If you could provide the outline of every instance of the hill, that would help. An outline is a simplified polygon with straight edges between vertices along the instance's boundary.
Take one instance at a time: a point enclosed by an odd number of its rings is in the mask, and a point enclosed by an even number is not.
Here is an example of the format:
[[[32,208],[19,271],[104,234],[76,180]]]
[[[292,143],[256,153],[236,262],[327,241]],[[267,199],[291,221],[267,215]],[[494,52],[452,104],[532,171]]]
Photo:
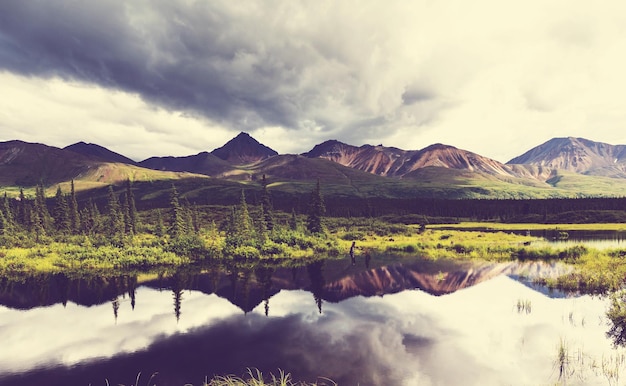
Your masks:
[[[37,143],[31,143],[19,141],[0,142],[0,184],[8,191],[16,192],[18,188],[27,188],[42,184],[47,187],[49,193],[55,191],[57,185],[62,185],[67,192],[70,181],[75,180],[75,186],[77,190],[86,190],[120,183],[127,180],[136,181],[155,181],[162,180],[169,181],[190,178],[206,178],[205,176],[188,173],[180,173],[160,171],[156,171],[124,163],[105,162],[95,155],[84,155],[70,150],[58,148]]]
[[[138,166],[156,170],[182,172],[188,172],[202,174],[210,176],[219,176],[233,169],[235,167],[228,162],[208,152],[202,152],[195,155],[180,157],[152,157],[140,162]]]
[[[106,162],[123,163],[125,164],[136,165],[137,163],[131,159],[97,144],[81,142],[76,143],[68,146],[62,149],[71,151],[98,160]]]

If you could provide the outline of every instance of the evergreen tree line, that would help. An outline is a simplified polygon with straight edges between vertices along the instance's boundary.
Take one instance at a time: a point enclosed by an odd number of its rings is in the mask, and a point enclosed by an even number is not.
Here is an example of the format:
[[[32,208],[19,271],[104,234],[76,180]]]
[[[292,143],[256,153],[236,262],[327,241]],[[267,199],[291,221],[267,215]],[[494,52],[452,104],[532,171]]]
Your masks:
[[[97,205],[90,200],[80,210],[77,199],[73,181],[72,180],[69,193],[63,193],[59,186],[52,204],[46,199],[44,187],[40,185],[35,188],[35,198],[26,197],[21,188],[18,200],[10,200],[5,193],[0,210],[0,234],[7,236],[15,236],[21,234],[33,235],[36,242],[41,241],[43,237],[101,234],[114,240],[137,232],[138,216],[131,182],[127,181],[125,191],[118,197],[110,185],[106,209],[103,215]]]
[[[607,211],[626,212],[626,198],[561,198],[539,199],[447,199],[423,198],[401,199],[377,198],[354,198],[326,197],[325,202],[327,215],[331,217],[379,217],[393,215],[423,215],[431,217],[464,218],[475,220],[518,221],[532,220],[537,221],[549,221],[552,217],[572,212]],[[281,201],[281,207],[289,207],[289,201]]]
[[[221,223],[219,228],[214,219],[222,217],[201,210],[197,205],[191,205],[186,197],[182,198],[175,186],[170,187],[169,208],[159,208],[143,214],[140,222],[131,182],[127,181],[124,190],[117,192],[109,185],[106,201],[100,202],[101,208],[90,198],[79,207],[73,181],[70,192],[64,194],[59,186],[53,199],[46,200],[44,186],[36,186],[34,198],[26,197],[22,190],[18,199],[9,199],[5,193],[0,206],[0,245],[13,246],[24,244],[23,240],[30,240],[38,243],[52,240],[71,241],[69,237],[79,235],[88,237],[93,243],[126,246],[138,232],[151,233],[166,241],[169,250],[183,254],[207,254],[209,244],[219,239],[217,235],[225,235],[219,251],[229,255],[248,257],[284,252],[284,245],[303,248],[314,247],[314,238],[308,236],[325,234],[323,219],[325,208],[319,182],[310,194],[310,203],[305,226],[299,222],[293,209],[288,221],[279,224],[275,218],[272,201],[263,177],[261,197],[253,211],[248,206],[245,191],[241,191],[239,204],[231,207],[227,220]],[[84,237],[76,240],[83,243]]]

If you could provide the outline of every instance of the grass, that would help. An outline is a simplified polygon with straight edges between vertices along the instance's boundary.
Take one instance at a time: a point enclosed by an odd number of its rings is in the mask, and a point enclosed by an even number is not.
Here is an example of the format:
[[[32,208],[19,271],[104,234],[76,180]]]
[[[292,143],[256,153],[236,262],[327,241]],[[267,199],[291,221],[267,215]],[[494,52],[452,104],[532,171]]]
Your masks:
[[[626,231],[626,223],[602,223],[580,224],[525,224],[486,222],[463,222],[458,224],[432,224],[427,227],[431,229],[455,229],[459,230],[474,229],[509,231],[544,230],[551,230],[558,229],[567,230],[606,231]]]
[[[260,370],[249,368],[246,375],[240,377],[233,375],[217,375],[210,379],[207,378],[202,384],[202,386],[336,386],[337,384],[331,380],[326,378],[321,378],[315,383],[298,382],[293,380],[291,374],[279,369],[277,375],[270,373],[269,377],[265,377]],[[159,373],[153,373],[146,383],[146,386],[158,386],[157,378]],[[141,386],[141,373],[139,373],[135,379],[135,383],[129,386]],[[105,381],[106,386],[111,386],[108,380]],[[185,386],[194,386],[190,384],[185,384]],[[118,386],[125,386],[121,384]]]

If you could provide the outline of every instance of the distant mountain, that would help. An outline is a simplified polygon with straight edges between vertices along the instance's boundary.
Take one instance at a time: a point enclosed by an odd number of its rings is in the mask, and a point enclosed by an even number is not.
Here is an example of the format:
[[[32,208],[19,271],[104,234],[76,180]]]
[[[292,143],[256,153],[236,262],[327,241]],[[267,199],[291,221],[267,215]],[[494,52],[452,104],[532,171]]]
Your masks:
[[[59,184],[64,186],[69,184],[69,181],[76,180],[76,190],[96,188],[124,181],[128,179],[135,181],[173,180],[190,177],[204,177],[187,173],[179,173],[156,171],[129,164],[117,162],[105,162],[99,157],[37,143],[31,143],[20,141],[9,141],[0,143],[0,186],[31,187],[41,183],[45,186],[50,187]]]
[[[64,148],[64,150],[68,150],[77,153],[90,157],[94,157],[101,161],[110,162],[115,162],[128,164],[132,165],[136,165],[137,163],[131,159],[97,144],[87,143],[81,141],[77,143],[70,145]]]
[[[152,157],[140,162],[139,165],[146,168],[157,170],[181,172],[188,172],[202,174],[212,176],[220,176],[234,168],[232,164],[208,152],[202,152],[195,155],[180,157]]]
[[[411,177],[416,170],[428,167],[436,167],[477,172],[502,178],[526,178],[530,175],[509,167],[499,162],[480,155],[451,146],[440,144],[431,145],[421,150],[407,151],[392,147],[365,145],[358,147],[345,144],[335,140],[331,140],[315,146],[311,151],[302,154],[307,157],[327,159],[352,168],[383,176],[396,177]]]
[[[84,155],[66,150],[37,143],[31,143],[20,141],[10,141],[0,143],[0,185],[9,186],[34,186],[40,183],[46,185],[69,180],[86,171],[98,162]]]
[[[278,155],[278,153],[272,149],[260,143],[248,134],[243,132],[241,133],[221,147],[214,150],[211,153],[221,159],[227,161],[232,164],[237,165],[249,164],[263,160],[273,156]]]
[[[626,145],[613,145],[592,141],[582,138],[566,137],[568,138],[554,138],[507,162],[508,165],[521,164],[541,167],[590,175],[620,178],[626,178]]]

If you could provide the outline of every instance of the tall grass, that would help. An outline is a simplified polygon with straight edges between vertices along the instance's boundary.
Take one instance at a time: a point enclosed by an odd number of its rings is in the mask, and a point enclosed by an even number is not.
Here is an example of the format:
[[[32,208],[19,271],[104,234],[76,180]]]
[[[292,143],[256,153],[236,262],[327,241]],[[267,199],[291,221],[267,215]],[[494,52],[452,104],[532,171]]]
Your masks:
[[[319,378],[317,382],[313,383],[299,382],[293,380],[291,374],[279,369],[277,375],[270,373],[269,377],[265,377],[259,369],[252,369],[248,368],[246,376],[240,377],[233,375],[218,375],[209,380],[208,378],[203,381],[202,386],[338,386],[335,382],[326,378]],[[144,386],[158,386],[158,373],[153,373]],[[136,378],[134,383],[128,386],[142,386],[141,373],[139,373]],[[106,386],[112,386],[107,379],[105,381]],[[194,386],[191,384],[186,384],[183,386]],[[122,383],[117,386],[125,386]]]

